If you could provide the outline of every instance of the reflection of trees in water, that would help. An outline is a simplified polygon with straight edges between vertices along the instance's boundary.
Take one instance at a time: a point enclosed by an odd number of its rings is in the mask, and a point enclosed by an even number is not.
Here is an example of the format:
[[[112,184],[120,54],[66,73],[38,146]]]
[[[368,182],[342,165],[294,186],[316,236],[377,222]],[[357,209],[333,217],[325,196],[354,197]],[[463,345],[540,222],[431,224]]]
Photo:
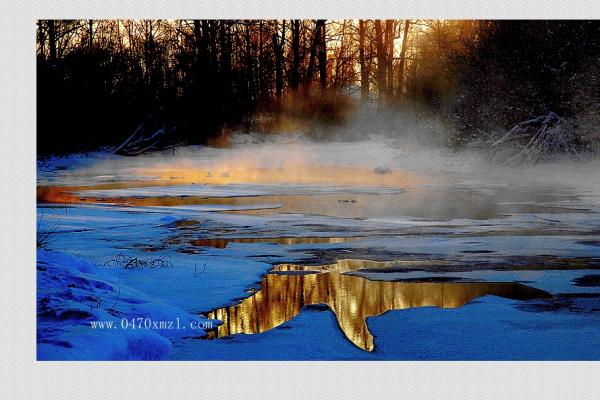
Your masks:
[[[201,239],[192,240],[190,243],[195,246],[205,247],[226,248],[230,242],[241,243],[270,243],[286,245],[301,244],[316,244],[325,243],[329,244],[344,243],[356,240],[361,237],[258,237],[256,238],[223,238]]]
[[[223,321],[223,325],[219,326],[213,337],[242,333],[249,334],[261,333],[282,324],[296,316],[305,305],[325,303],[335,312],[340,327],[348,339],[363,350],[372,351],[374,347],[373,338],[366,325],[366,317],[382,314],[389,310],[431,306],[446,308],[454,308],[459,307],[476,298],[487,295],[491,295],[520,300],[550,296],[546,292],[517,283],[453,283],[372,281],[359,277],[333,273],[317,273],[305,275],[284,275],[270,274],[263,277],[261,290],[237,305],[215,310],[208,316]]]

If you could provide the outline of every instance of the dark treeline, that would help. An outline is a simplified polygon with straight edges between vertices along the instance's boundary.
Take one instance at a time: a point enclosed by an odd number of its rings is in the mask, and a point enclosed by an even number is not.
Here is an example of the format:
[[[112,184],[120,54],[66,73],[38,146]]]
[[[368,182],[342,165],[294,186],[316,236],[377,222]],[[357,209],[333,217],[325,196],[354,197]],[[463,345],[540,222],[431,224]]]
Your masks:
[[[557,115],[556,121],[568,121],[588,138],[595,138],[600,96],[600,21],[316,20],[38,20],[37,39],[38,83],[38,154],[92,149],[102,145],[117,146],[134,132],[145,140],[137,140],[139,150],[182,143],[205,143],[238,128],[265,130],[304,129],[317,121],[321,125],[343,123],[350,110],[357,109],[372,113],[408,107],[453,123],[452,145],[460,146],[505,132],[522,121],[545,115]],[[546,119],[546,128],[559,125]]]

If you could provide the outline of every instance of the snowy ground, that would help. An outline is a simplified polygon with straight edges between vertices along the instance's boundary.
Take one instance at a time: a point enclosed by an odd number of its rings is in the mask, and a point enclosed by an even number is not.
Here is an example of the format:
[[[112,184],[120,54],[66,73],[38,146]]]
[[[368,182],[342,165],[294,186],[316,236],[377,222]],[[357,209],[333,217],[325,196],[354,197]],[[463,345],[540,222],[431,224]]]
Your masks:
[[[600,287],[595,276],[600,275],[600,167],[597,161],[505,168],[490,166],[473,155],[450,155],[439,151],[396,148],[380,142],[340,144],[247,145],[238,149],[191,148],[168,154],[129,158],[100,153],[48,160],[38,165],[38,186],[71,186],[73,198],[88,197],[93,201],[49,204],[38,191],[39,232],[49,232],[47,250],[38,250],[38,359],[461,359],[600,359]],[[494,296],[478,297],[457,308],[409,307],[366,319],[376,347],[371,352],[360,349],[345,337],[331,308],[307,304],[298,314],[266,332],[205,340],[205,329],[189,327],[192,322],[208,327],[204,312],[235,305],[248,296],[261,296],[261,277],[279,264],[310,266],[330,274],[348,274],[364,280],[391,282],[442,278],[470,282],[516,282],[551,293],[552,299],[517,300]],[[133,317],[157,321],[177,321],[188,329],[122,329],[122,321]],[[116,329],[92,329],[91,321],[114,321]],[[287,307],[285,298],[276,307]]]

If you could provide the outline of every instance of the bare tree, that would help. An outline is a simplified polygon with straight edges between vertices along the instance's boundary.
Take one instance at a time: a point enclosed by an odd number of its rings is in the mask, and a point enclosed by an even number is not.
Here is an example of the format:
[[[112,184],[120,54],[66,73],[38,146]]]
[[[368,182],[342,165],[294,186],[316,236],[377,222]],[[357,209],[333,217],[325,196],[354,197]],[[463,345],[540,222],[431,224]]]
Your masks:
[[[382,27],[381,20],[375,20],[375,38],[377,62],[377,81],[378,103],[379,107],[383,105],[385,100],[387,85],[386,77],[387,61],[387,57]]]
[[[366,62],[365,53],[365,29],[366,21],[361,19],[359,22],[359,54],[360,74],[361,96],[361,100],[363,103],[368,102],[369,98],[369,69]]]
[[[400,61],[398,71],[397,83],[396,87],[397,99],[401,99],[404,93],[403,89],[404,83],[404,73],[406,62],[406,54],[408,39],[408,35],[410,24],[410,20],[406,18],[404,25],[400,55]]]

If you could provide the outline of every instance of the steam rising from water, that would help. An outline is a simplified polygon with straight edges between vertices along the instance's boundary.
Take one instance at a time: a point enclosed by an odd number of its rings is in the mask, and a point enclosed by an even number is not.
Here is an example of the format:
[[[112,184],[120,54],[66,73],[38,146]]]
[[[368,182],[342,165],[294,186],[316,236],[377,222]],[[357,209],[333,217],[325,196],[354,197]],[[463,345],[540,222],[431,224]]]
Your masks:
[[[371,118],[362,114],[344,127],[331,128],[317,136],[291,132],[277,134],[233,133],[228,148],[216,148],[195,146],[134,157],[112,157],[100,156],[82,167],[61,172],[70,185],[95,184],[106,182],[141,182],[145,185],[186,184],[211,184],[215,185],[238,184],[317,185],[349,187],[372,187],[405,188],[434,185],[458,187],[471,185],[504,187],[509,186],[559,188],[570,187],[592,195],[597,199],[600,195],[600,160],[567,160],[543,164],[506,166],[490,164],[481,153],[473,151],[451,152],[444,144],[444,137],[450,128],[440,121],[419,117],[415,114],[396,113],[385,118]]]

